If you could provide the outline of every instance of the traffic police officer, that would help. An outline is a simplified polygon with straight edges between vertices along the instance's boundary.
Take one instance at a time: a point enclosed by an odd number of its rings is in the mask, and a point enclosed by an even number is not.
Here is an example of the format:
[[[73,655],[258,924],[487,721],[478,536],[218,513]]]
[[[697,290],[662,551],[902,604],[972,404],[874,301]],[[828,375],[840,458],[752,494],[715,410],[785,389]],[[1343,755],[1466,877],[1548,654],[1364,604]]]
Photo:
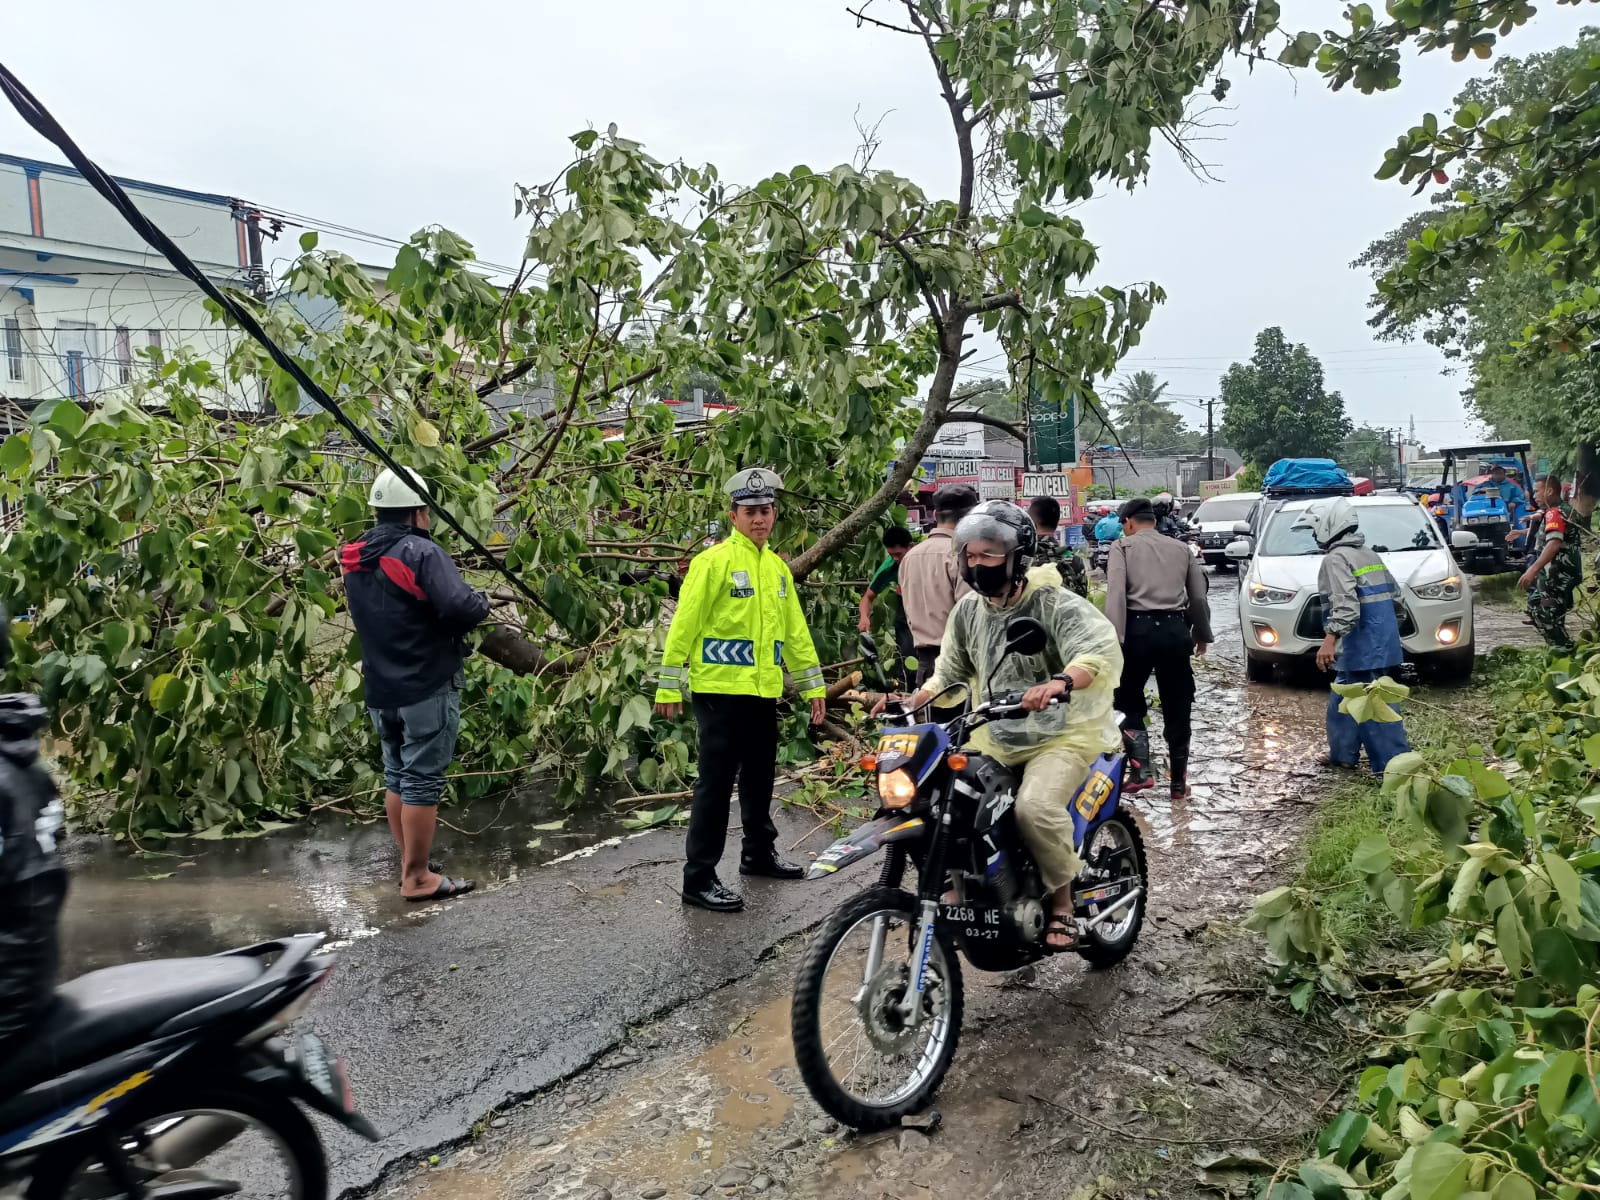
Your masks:
[[[1191,718],[1195,687],[1190,654],[1203,655],[1213,639],[1205,578],[1200,563],[1184,544],[1157,532],[1155,510],[1150,498],[1139,497],[1126,501],[1119,510],[1124,536],[1112,545],[1107,559],[1105,611],[1123,644],[1123,667],[1113,703],[1123,714],[1122,728],[1132,766],[1123,790],[1136,791],[1152,786],[1145,686],[1153,672],[1156,678],[1170,760],[1172,798],[1188,797],[1187,771],[1192,731]]]
[[[1318,589],[1326,598],[1324,622],[1325,638],[1315,658],[1320,669],[1335,669],[1335,683],[1370,682],[1398,669],[1404,658],[1395,606],[1399,588],[1377,553],[1365,545],[1354,506],[1341,497],[1312,503],[1294,522],[1293,528],[1309,530],[1324,555],[1319,571]],[[1325,717],[1329,750],[1326,765],[1354,768],[1364,746],[1373,772],[1381,776],[1392,758],[1410,749],[1402,722],[1360,721],[1340,711],[1342,696],[1331,692]]]
[[[812,724],[820,723],[825,713],[823,675],[788,566],[767,544],[776,518],[776,492],[783,486],[780,476],[764,467],[737,472],[728,482],[733,533],[694,558],[685,577],[657,676],[656,710],[670,719],[681,714],[684,688],[689,689],[699,732],[699,767],[687,835],[682,901],[720,913],[742,910],[743,898],[722,884],[715,873],[725,846],[732,792],[737,781],[742,817],[741,875],[800,879],[803,869],[778,857],[771,813],[778,741],[777,703],[788,667],[803,699],[810,700]]]

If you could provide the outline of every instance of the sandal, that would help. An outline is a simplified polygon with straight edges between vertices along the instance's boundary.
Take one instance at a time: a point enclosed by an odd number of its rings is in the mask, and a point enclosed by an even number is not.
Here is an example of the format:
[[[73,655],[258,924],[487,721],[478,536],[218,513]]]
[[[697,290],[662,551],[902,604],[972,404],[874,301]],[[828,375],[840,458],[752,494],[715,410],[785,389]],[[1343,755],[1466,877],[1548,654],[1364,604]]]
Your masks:
[[[439,885],[432,894],[403,897],[409,903],[420,903],[446,899],[468,893],[475,889],[475,883],[470,880],[454,880],[447,876],[441,875]]]
[[[1078,930],[1075,916],[1069,912],[1052,912],[1045,928],[1046,945],[1050,951],[1058,953],[1075,950],[1078,945]],[[1064,939],[1059,944],[1050,940],[1053,935],[1058,935]]]
[[[443,875],[443,866],[438,862],[430,859],[427,865],[428,871],[437,874]],[[403,884],[398,884],[396,889],[403,889]]]

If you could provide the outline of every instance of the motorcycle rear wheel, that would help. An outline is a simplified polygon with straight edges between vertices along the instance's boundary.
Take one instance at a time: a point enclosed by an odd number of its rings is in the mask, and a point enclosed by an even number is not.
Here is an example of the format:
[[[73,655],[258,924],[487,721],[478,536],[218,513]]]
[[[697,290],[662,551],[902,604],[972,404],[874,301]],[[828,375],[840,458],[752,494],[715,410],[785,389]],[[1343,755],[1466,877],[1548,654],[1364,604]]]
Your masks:
[[[1121,962],[1131,951],[1142,929],[1148,897],[1148,869],[1142,838],[1132,817],[1125,811],[1119,811],[1096,828],[1085,848],[1085,858],[1092,863],[1097,854],[1123,852],[1120,861],[1126,863],[1131,856],[1141,894],[1130,906],[1131,913],[1125,910],[1108,919],[1106,923],[1087,931],[1078,952],[1094,968],[1105,968]]]
[[[241,1088],[200,1089],[181,1098],[170,1094],[124,1112],[109,1135],[122,1150],[127,1166],[149,1196],[161,1196],[164,1183],[180,1188],[197,1177],[234,1180],[240,1184],[237,1197],[261,1196],[284,1200],[327,1200],[328,1180],[324,1150],[314,1127],[296,1104],[286,1096]],[[104,1200],[126,1194],[114,1183],[99,1156],[79,1145],[40,1158],[26,1193],[29,1200]],[[199,1160],[168,1170],[140,1155],[161,1138],[170,1137],[184,1121],[230,1122],[238,1127],[230,1139]],[[263,1143],[274,1152],[280,1168],[274,1181],[260,1178]]]
[[[955,946],[937,930],[926,965],[935,984],[925,991],[923,1020],[914,1029],[869,1029],[862,1005],[882,1024],[890,1017],[888,1006],[905,992],[894,973],[913,969],[910,959],[918,907],[916,898],[898,889],[876,888],[854,898],[828,918],[810,944],[798,972],[791,1012],[791,1033],[799,1071],[812,1097],[828,1114],[845,1125],[864,1132],[891,1127],[929,1104],[948,1070],[959,1041],[963,1008],[962,976]],[[880,916],[886,923],[882,963],[869,978],[864,968],[873,925]],[[869,1080],[872,1056],[890,1064],[887,1081],[875,1085]],[[871,1039],[904,1040],[905,1053],[885,1054]],[[865,935],[860,950],[851,944],[851,934]],[[868,1071],[856,1075],[865,1061]]]

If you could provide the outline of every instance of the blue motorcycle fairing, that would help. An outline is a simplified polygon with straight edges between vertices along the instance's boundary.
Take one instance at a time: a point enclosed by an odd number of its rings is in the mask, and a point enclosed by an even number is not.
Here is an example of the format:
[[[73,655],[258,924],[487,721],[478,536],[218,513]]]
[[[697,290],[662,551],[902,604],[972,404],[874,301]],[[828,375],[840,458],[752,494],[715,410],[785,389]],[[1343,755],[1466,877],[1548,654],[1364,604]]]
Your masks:
[[[1101,755],[1092,766],[1088,776],[1073,796],[1070,809],[1074,825],[1074,841],[1076,849],[1081,852],[1095,828],[1118,811],[1125,758],[1121,753]]]
[[[877,745],[877,773],[881,775],[902,769],[906,770],[919,785],[925,781],[950,747],[949,736],[941,725],[929,723],[885,730],[880,736]]]
[[[807,869],[806,878],[813,880],[825,878],[843,868],[871,855],[887,844],[921,838],[927,829],[927,821],[921,817],[890,816],[876,819],[861,826],[826,849]]]

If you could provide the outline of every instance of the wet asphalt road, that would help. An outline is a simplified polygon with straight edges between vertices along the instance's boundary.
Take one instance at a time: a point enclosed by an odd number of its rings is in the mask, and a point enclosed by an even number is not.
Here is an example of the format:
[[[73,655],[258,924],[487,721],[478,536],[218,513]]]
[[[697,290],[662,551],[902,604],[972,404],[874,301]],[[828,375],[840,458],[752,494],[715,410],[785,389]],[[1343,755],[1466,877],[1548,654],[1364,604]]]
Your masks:
[[[755,974],[777,948],[817,923],[832,907],[869,882],[859,872],[813,885],[748,880],[748,911],[728,918],[681,907],[677,893],[682,832],[665,829],[607,844],[582,858],[506,871],[499,885],[446,905],[409,908],[393,902],[382,830],[365,835],[362,918],[348,922],[338,970],[314,1004],[308,1023],[348,1060],[356,1099],[387,1137],[375,1146],[325,1126],[336,1189],[367,1189],[393,1164],[460,1141],[486,1113],[539,1092],[593,1064],[639,1027]],[[1325,693],[1314,681],[1248,686],[1243,679],[1233,576],[1212,578],[1218,644],[1199,670],[1193,800],[1175,805],[1157,788],[1138,802],[1152,848],[1153,919],[1162,922],[1239,910],[1295,845],[1304,816],[1327,782],[1314,765]],[[237,887],[216,886],[198,908],[179,900],[188,877],[137,884],[155,952],[209,952],[237,944],[244,929],[261,927],[268,890],[244,868]],[[290,925],[345,911],[351,890],[335,870],[323,885],[305,884],[313,904],[268,917],[265,926]],[[113,952],[82,897],[96,895],[92,878],[79,890],[77,925],[69,921],[66,952],[82,961]],[[821,849],[830,838],[807,813],[779,813],[783,848],[805,839],[793,856]],[[1479,650],[1526,636],[1514,618],[1480,611]],[[756,1000],[781,1015],[782,979]],[[173,940],[171,929],[193,929],[197,912],[208,913],[200,935]],[[737,832],[733,833],[723,878],[736,879]],[[114,889],[99,904],[127,905],[125,890]],[[447,854],[465,839],[441,835]]]

